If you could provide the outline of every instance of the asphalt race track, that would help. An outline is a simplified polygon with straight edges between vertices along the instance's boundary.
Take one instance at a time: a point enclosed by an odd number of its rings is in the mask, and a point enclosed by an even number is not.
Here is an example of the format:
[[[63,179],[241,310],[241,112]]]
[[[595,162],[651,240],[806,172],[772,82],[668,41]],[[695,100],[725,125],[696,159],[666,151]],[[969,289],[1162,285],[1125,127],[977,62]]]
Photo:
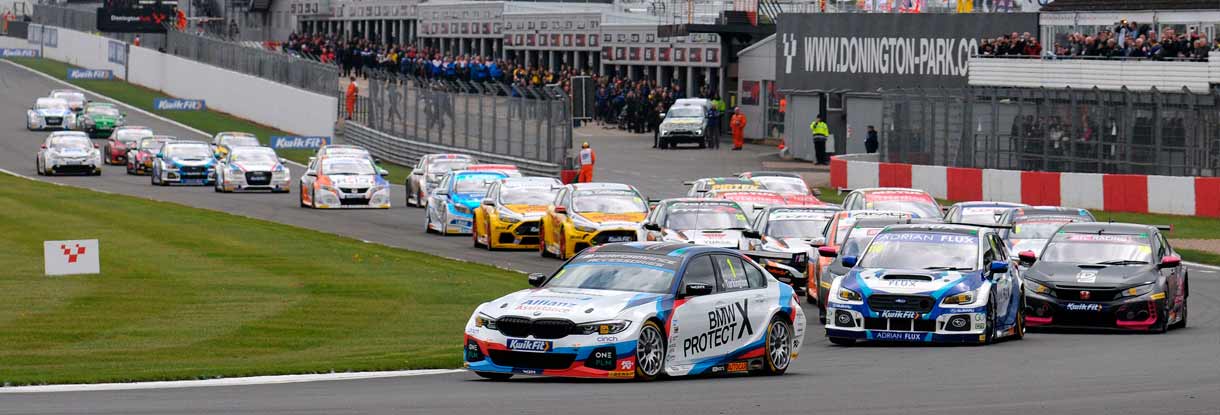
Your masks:
[[[1220,273],[1196,268],[1191,271],[1190,327],[1160,335],[1089,333],[1030,333],[1025,339],[983,347],[862,346],[837,348],[825,341],[820,327],[810,327],[802,353],[784,377],[715,377],[639,383],[518,378],[505,382],[484,381],[469,373],[363,380],[270,385],[127,391],[0,394],[0,414],[97,413],[101,414],[250,413],[332,414],[351,413],[675,413],[679,414],[810,413],[906,414],[913,413],[1059,414],[1220,414]],[[108,166],[102,177],[56,177],[51,181],[251,216],[406,248],[527,271],[551,272],[559,262],[540,259],[535,252],[487,252],[471,248],[469,237],[424,236],[421,210],[401,207],[401,187],[395,188],[394,210],[316,211],[298,208],[296,195],[216,194],[209,188],[163,188],[150,186],[147,177],[126,176],[120,166]],[[684,191],[680,181],[759,168],[760,146],[747,151],[653,151],[643,138],[599,136],[588,138],[599,152],[598,179],[635,183],[651,197],[676,197]],[[62,85],[0,62],[0,168],[34,177],[34,155],[46,133],[25,131],[23,115],[34,98]],[[128,110],[129,123],[149,126],[159,133],[193,138],[192,133]]]

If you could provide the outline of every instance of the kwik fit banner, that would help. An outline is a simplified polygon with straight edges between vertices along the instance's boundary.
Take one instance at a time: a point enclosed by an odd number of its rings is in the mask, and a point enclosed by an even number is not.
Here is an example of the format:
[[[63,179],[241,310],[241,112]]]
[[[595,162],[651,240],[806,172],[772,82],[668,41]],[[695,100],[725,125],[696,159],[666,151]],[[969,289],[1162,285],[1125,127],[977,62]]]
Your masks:
[[[331,137],[319,136],[270,136],[272,149],[316,149],[331,143]]]
[[[204,100],[169,98],[155,98],[153,102],[154,110],[167,111],[202,111],[206,110],[206,105]]]
[[[922,14],[853,13],[828,13],[794,14],[786,13],[779,16],[777,26],[777,80],[781,89],[788,91],[874,91],[878,89],[943,87],[952,88],[966,87],[969,56],[976,51],[981,39],[1028,32],[1035,37],[1038,33],[1038,15],[1034,13]]]
[[[113,79],[113,74],[111,70],[84,69],[70,68],[67,73],[67,78],[74,80],[108,80]]]

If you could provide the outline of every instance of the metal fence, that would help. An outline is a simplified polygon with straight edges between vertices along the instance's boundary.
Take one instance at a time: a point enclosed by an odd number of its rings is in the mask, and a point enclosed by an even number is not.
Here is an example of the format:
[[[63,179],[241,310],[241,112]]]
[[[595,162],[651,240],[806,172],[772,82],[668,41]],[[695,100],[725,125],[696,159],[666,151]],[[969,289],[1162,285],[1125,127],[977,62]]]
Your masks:
[[[277,52],[247,47],[237,43],[171,30],[166,35],[167,44],[165,52],[196,61],[327,95],[333,95],[338,87],[339,72],[337,66],[299,58]]]
[[[384,159],[407,165],[414,163],[420,155],[433,152],[466,152],[483,161],[516,164],[524,170],[539,175],[558,176],[560,170],[570,164],[572,141],[572,125],[569,100],[563,93],[552,88],[512,88],[504,84],[443,81],[412,78],[392,73],[378,72],[369,78],[368,96],[357,99],[352,112],[353,121],[361,125],[346,129],[345,140],[367,147]],[[345,97],[340,97],[340,118],[347,118]],[[363,127],[382,134],[374,135],[361,131]]]
[[[1177,176],[1215,176],[1220,165],[1220,90],[1197,93],[1190,91],[1129,91],[972,87],[964,89],[924,89],[883,91],[882,161],[976,168],[1066,172],[1138,174]]]

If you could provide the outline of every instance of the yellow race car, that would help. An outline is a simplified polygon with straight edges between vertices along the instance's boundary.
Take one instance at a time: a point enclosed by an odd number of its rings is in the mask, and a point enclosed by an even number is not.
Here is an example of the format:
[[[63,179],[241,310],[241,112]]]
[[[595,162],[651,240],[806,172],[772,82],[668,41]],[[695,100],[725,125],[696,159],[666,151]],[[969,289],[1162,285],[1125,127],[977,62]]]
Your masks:
[[[542,239],[539,249],[542,256],[555,256],[561,259],[567,259],[591,246],[619,242],[631,242],[637,239],[637,230],[649,211],[648,203],[634,186],[612,183],[580,183],[563,186],[542,218],[540,233]]]
[[[541,177],[508,177],[493,183],[479,206],[474,212],[472,237],[474,246],[492,250],[504,248],[521,249],[534,249],[539,245],[539,231],[541,218],[553,201],[562,183],[558,179]]]

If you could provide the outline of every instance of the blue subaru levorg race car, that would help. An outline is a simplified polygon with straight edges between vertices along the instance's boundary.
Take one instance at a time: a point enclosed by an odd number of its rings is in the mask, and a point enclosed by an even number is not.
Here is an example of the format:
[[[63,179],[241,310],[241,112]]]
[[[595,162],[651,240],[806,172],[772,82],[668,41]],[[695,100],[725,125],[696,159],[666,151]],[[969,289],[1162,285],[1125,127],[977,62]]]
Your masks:
[[[574,377],[650,380],[660,375],[677,376],[722,373],[763,373],[775,375],[784,373],[798,353],[804,337],[805,317],[791,287],[775,279],[750,258],[735,250],[675,242],[634,242],[591,246],[569,261],[553,275],[531,274],[528,281],[533,287],[479,305],[465,327],[465,367],[484,378],[505,379],[517,374]]]
[[[826,333],[831,343],[848,346],[858,340],[912,342],[935,342],[988,344],[1001,337],[1023,338],[1024,332],[1024,304],[1023,283],[1016,265],[1012,264],[1004,243],[993,228],[963,225],[914,224],[889,226],[876,235],[860,256],[843,256],[840,261],[851,271],[833,281],[827,306]]]

